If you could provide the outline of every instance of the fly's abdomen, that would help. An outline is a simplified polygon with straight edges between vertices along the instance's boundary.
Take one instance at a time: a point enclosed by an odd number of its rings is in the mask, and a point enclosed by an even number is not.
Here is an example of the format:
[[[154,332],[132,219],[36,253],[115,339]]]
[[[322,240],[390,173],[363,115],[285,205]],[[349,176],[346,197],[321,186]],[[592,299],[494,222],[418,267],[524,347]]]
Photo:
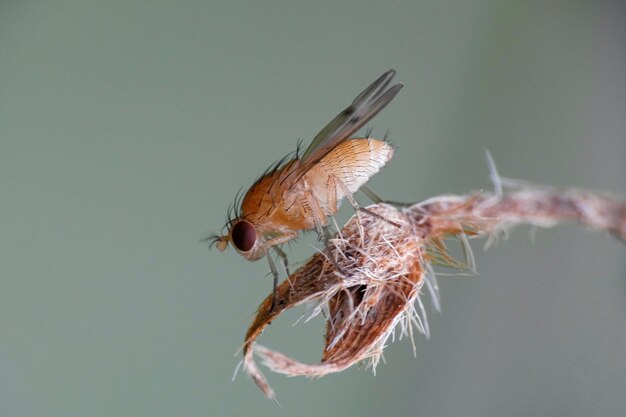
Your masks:
[[[393,156],[394,150],[392,146],[385,141],[365,138],[360,138],[344,141],[323,158],[304,176],[324,207],[329,215],[337,211],[341,199],[345,196],[344,187],[350,194],[354,193],[385,165]],[[329,195],[333,191],[336,196],[336,203],[334,208]]]

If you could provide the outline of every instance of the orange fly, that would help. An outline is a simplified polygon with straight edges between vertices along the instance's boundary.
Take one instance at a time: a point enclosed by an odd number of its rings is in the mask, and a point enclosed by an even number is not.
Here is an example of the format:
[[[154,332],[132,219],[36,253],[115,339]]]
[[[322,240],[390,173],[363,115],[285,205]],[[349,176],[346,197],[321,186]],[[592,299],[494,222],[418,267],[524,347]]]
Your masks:
[[[403,86],[400,82],[389,87],[396,70],[388,70],[355,98],[353,102],[318,133],[301,156],[298,151],[280,160],[262,174],[241,199],[237,198],[232,208],[230,217],[226,226],[228,234],[211,237],[212,243],[222,252],[230,243],[242,256],[251,261],[257,260],[267,255],[275,285],[278,276],[274,263],[268,253],[270,248],[275,249],[287,270],[287,259],[280,245],[297,237],[300,231],[315,229],[322,236],[327,236],[328,218],[338,211],[341,200],[345,197],[358,207],[351,196],[390,160],[395,150],[385,141],[368,138],[350,138],[354,133],[383,109],[396,95]]]

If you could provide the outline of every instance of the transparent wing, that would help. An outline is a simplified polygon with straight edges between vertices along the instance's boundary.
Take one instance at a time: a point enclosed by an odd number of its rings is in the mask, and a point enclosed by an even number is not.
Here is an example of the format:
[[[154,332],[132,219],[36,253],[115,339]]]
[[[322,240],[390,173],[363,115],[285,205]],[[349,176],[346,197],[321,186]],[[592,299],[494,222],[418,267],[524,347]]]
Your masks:
[[[347,139],[383,109],[396,95],[404,85],[399,83],[387,88],[395,74],[395,70],[391,69],[387,71],[356,97],[350,106],[345,109],[321,130],[315,137],[303,154],[298,170],[298,178],[302,175],[340,143]]]

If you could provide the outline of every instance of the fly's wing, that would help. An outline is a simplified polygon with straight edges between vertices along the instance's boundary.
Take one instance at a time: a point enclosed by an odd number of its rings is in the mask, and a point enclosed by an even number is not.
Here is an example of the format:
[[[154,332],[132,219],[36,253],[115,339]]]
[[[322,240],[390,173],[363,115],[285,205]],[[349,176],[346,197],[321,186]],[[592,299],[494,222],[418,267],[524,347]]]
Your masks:
[[[303,154],[298,167],[292,174],[292,181],[296,181],[340,143],[347,139],[383,109],[396,95],[404,84],[399,83],[387,88],[395,74],[395,70],[391,69],[386,72],[356,97],[350,106],[345,109],[318,133]]]

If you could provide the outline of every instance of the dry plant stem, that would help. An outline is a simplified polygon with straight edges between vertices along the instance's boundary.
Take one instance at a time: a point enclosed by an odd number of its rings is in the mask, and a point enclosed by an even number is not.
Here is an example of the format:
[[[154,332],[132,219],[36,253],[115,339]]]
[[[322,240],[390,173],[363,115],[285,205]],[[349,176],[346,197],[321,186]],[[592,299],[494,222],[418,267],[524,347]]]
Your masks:
[[[389,337],[400,323],[400,336],[412,336],[413,327],[428,336],[428,325],[419,292],[425,284],[430,291],[432,300],[437,303],[437,292],[432,265],[443,265],[459,269],[472,269],[465,263],[457,261],[448,255],[443,239],[454,237],[465,243],[468,238],[483,236],[495,237],[498,232],[519,224],[548,227],[568,219],[598,229],[605,230],[626,242],[626,203],[611,198],[578,191],[556,192],[529,189],[498,196],[486,192],[466,196],[439,196],[401,210],[386,204],[372,205],[367,209],[384,218],[362,214],[360,224],[354,215],[335,238],[330,240],[323,252],[316,254],[277,288],[275,298],[276,306],[272,309],[272,294],[260,306],[256,316],[246,335],[244,347],[244,367],[266,396],[274,399],[274,393],[253,360],[255,352],[271,370],[291,376],[301,375],[315,377],[341,371],[367,358],[375,366]],[[325,344],[321,364],[304,364],[272,350],[254,344],[263,329],[284,310],[303,303],[311,305],[311,317],[325,310],[327,318]]]

